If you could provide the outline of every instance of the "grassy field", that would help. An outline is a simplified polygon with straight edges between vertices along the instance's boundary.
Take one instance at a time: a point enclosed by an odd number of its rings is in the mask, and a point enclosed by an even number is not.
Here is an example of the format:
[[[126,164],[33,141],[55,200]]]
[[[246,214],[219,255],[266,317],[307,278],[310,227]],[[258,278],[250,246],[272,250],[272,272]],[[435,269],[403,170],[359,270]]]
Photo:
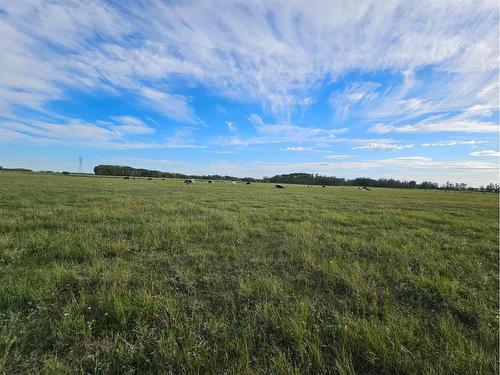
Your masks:
[[[498,373],[498,270],[499,254],[498,195],[481,193],[382,189],[367,191],[354,188],[289,186],[281,190],[266,184],[197,183],[187,187],[179,180],[139,180],[0,172],[0,374],[35,373],[60,374],[73,373],[262,373],[366,373],[475,374]]]

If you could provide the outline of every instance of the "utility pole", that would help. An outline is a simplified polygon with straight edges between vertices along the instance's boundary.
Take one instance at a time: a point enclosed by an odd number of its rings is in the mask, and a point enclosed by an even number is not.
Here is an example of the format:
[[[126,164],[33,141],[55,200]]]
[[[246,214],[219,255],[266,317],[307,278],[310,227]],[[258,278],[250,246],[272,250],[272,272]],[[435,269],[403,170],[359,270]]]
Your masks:
[[[83,159],[80,155],[79,160],[79,173],[83,173],[82,162],[83,164]]]

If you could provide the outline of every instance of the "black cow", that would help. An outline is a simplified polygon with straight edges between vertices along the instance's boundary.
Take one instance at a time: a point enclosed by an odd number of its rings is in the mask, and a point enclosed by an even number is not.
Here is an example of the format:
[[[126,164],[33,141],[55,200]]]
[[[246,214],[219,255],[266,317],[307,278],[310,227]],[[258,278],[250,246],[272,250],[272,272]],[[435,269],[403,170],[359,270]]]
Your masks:
[[[276,184],[275,187],[279,189],[283,189],[286,188],[282,185]]]

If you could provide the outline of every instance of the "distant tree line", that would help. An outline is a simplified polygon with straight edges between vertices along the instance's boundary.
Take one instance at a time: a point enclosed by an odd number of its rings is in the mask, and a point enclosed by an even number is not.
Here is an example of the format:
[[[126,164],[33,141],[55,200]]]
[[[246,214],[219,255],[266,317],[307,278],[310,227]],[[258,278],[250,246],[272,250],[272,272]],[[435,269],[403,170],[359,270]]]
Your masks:
[[[239,178],[227,175],[188,175],[179,173],[163,172],[155,170],[133,168],[128,166],[106,165],[99,165],[94,168],[94,172],[96,175],[119,176],[142,177],[168,178],[191,179],[218,180],[224,180],[253,181],[257,180],[253,178]]]
[[[162,177],[183,178],[183,175],[178,174],[174,173],[163,172],[155,170],[143,169],[139,169],[127,166],[109,165],[99,165],[93,168],[96,175],[119,176],[147,177]]]
[[[7,171],[24,172],[33,172],[33,170],[25,168],[7,168],[0,166],[0,170]]]
[[[475,190],[495,192],[500,192],[500,185],[491,183],[485,187],[483,185],[479,188],[469,187],[464,183],[452,183],[448,182],[441,186],[434,182],[429,181],[425,181],[418,183],[414,180],[406,181],[402,181],[394,179],[384,179],[386,178],[375,179],[363,177],[351,179],[347,179],[333,176],[325,176],[317,174],[299,173],[276,175],[272,177],[264,177],[262,182],[297,184],[336,186],[357,186],[378,187],[397,188],[420,189],[466,190]]]
[[[463,183],[452,183],[448,182],[441,186],[434,182],[428,181],[424,181],[418,184],[415,180],[403,181],[392,179],[376,179],[361,177],[360,178],[348,179],[332,176],[325,176],[317,174],[299,173],[295,173],[276,175],[272,177],[265,177],[261,179],[249,178],[240,178],[232,176],[210,175],[188,175],[177,173],[163,172],[155,170],[141,169],[133,168],[128,166],[106,165],[99,165],[94,168],[95,175],[143,177],[194,179],[217,180],[228,180],[248,182],[262,182],[313,185],[338,186],[356,186],[377,187],[396,188],[419,189],[469,190],[474,190],[494,192],[499,192],[500,188],[499,184],[491,183],[485,187],[476,188],[470,187]]]
[[[325,176],[317,174],[299,173],[292,173],[290,174],[284,174],[271,177],[264,177],[263,181],[267,182],[276,183],[304,184],[311,185],[340,186],[356,186],[379,187],[406,188],[437,189],[439,185],[436,183],[425,181],[420,184],[413,180],[409,181],[401,181],[393,179],[375,179],[362,177],[353,179],[348,179],[332,176]]]

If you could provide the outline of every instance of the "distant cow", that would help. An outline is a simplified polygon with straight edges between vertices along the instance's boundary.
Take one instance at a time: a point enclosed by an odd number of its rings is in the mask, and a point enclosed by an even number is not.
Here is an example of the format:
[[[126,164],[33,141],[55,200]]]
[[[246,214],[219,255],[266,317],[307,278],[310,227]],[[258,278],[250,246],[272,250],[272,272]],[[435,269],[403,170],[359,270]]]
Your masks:
[[[148,178],[146,179],[148,180],[152,180],[152,178],[150,177]]]
[[[322,184],[322,188],[325,188],[327,186],[323,185]]]
[[[210,184],[214,182],[212,180],[208,180],[209,185]]]
[[[362,188],[365,190],[371,191],[371,189],[365,186]]]
[[[276,184],[275,187],[279,189],[283,189],[286,188],[282,185]]]
[[[129,179],[131,179],[127,176],[123,178],[127,180]]]
[[[246,182],[246,185],[250,185],[251,183],[250,182]]]
[[[193,182],[193,180],[191,179],[188,179],[184,180],[184,183],[187,184],[192,184]]]

